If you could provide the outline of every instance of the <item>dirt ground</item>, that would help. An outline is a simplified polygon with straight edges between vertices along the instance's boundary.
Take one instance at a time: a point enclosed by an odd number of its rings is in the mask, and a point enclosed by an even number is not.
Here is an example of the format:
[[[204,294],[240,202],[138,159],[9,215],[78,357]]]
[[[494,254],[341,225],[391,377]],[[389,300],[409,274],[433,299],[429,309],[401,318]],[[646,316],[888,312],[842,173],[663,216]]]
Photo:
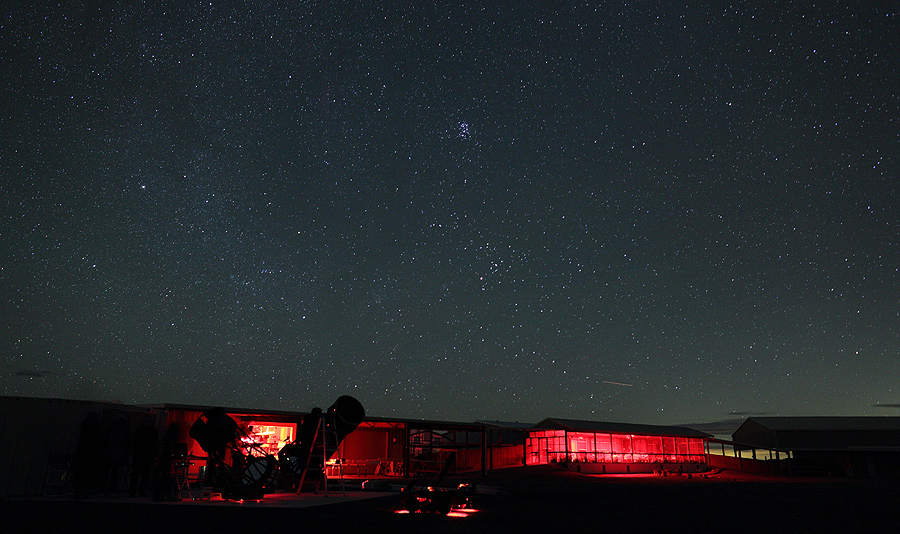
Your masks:
[[[719,531],[729,533],[755,532],[900,534],[900,481],[880,479],[765,478],[725,472],[704,477],[616,476],[588,476],[567,471],[555,465],[493,471],[488,477],[453,477],[441,485],[449,488],[466,481],[481,486],[472,503],[478,511],[459,517],[417,513],[396,513],[403,507],[399,493],[361,500],[331,498],[326,505],[306,506],[276,505],[274,497],[270,504],[222,505],[206,502],[159,503],[109,499],[72,500],[68,498],[1,501],[7,532],[61,533],[80,532],[109,533],[224,533],[339,532],[419,532],[431,534],[462,532],[527,532],[565,528],[573,532],[672,532]]]

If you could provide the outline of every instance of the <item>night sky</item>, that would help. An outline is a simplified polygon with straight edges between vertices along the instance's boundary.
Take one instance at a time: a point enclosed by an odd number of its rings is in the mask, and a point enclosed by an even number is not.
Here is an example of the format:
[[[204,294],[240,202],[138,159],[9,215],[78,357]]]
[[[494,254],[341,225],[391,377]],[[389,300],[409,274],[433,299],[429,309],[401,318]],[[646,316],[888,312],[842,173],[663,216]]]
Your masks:
[[[0,313],[0,394],[299,410],[328,405],[342,393],[358,398],[372,415],[464,421],[483,419],[534,422],[549,416],[665,425],[720,421],[749,415],[896,415],[900,396],[900,8],[896,2],[817,6],[804,2],[430,2],[158,1],[5,2],[0,23]]]

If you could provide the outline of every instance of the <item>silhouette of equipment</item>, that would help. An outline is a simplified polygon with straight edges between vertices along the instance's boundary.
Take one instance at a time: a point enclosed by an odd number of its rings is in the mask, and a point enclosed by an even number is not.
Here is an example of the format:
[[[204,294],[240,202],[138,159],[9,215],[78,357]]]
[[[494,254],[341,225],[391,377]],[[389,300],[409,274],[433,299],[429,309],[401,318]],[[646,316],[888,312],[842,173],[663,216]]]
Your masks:
[[[365,417],[365,411],[361,403],[351,396],[340,396],[323,414],[321,409],[315,408],[301,419],[296,440],[283,447],[278,453],[279,461],[256,444],[222,408],[213,408],[204,412],[191,426],[189,434],[208,455],[207,480],[212,482],[213,491],[220,493],[224,499],[239,500],[261,499],[266,486],[279,470],[284,470],[295,480],[299,477],[298,493],[302,487],[304,479],[325,480],[325,464],[346,436],[355,430]]]
[[[317,407],[303,417],[299,427],[297,440],[283,447],[279,454],[280,466],[294,475],[297,493],[303,490],[305,481],[315,482],[315,490],[318,490],[319,484],[324,481],[327,494],[327,480],[325,466],[329,458],[337,451],[340,444],[346,436],[355,430],[365,417],[365,411],[361,403],[352,396],[340,396],[324,413]]]
[[[456,457],[456,452],[452,451],[448,456],[437,478],[433,483],[426,480],[418,480],[414,479],[402,490],[401,495],[404,506],[408,512],[413,513],[419,512],[446,515],[454,508],[471,508],[470,499],[475,490],[474,486],[467,484],[463,484],[454,489],[446,488],[439,486],[447,476],[451,468],[455,465]]]

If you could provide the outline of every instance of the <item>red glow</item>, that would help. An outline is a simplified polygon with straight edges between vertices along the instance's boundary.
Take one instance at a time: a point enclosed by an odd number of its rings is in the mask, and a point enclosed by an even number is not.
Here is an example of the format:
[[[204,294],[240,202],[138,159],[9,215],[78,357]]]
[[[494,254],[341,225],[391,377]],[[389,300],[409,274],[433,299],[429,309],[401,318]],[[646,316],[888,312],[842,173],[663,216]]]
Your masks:
[[[463,509],[454,509],[450,511],[447,515],[447,517],[467,517],[475,513],[479,512],[479,510],[468,508]]]
[[[586,432],[567,432],[563,430],[531,431],[527,441],[528,456],[527,462],[531,465],[553,462],[612,463],[705,463],[705,448],[703,438]]]
[[[262,455],[276,455],[285,444],[292,442],[296,434],[296,424],[287,424],[259,421],[251,421],[247,424],[246,435],[241,438],[242,445],[245,449],[245,454]]]
[[[481,510],[470,508],[453,508],[450,512],[446,514],[446,517],[468,517],[473,514],[477,513]],[[406,509],[398,509],[393,513],[400,514],[410,514],[411,512]],[[415,513],[421,513],[420,511]]]

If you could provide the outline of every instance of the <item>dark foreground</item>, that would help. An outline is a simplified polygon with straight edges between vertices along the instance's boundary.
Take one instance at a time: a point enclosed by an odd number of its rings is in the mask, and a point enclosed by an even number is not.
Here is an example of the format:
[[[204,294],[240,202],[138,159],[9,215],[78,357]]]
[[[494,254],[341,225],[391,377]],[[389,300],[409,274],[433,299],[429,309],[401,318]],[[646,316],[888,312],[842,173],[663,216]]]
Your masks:
[[[485,479],[452,479],[452,483],[473,481],[500,491],[498,495],[480,495],[474,506],[480,510],[465,517],[395,513],[401,507],[398,495],[309,507],[226,506],[196,502],[168,503],[58,499],[54,500],[3,500],[4,532],[65,533],[73,532],[118,533],[279,533],[283,532],[368,533],[417,531],[432,534],[448,532],[531,532],[542,528],[553,534],[564,534],[559,528],[579,529],[568,532],[690,532],[703,531],[771,533],[900,533],[900,481],[867,479],[769,479],[723,474],[708,478],[648,477],[591,477],[564,471],[555,466],[497,471]]]

